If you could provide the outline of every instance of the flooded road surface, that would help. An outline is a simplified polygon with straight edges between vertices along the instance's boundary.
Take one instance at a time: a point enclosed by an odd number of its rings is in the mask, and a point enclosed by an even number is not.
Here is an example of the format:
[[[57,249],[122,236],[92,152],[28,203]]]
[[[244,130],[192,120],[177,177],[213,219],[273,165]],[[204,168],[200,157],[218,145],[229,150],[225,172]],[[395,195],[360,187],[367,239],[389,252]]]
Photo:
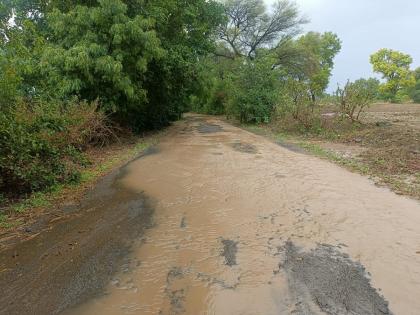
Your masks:
[[[420,204],[375,186],[367,179],[322,160],[283,148],[263,138],[232,126],[214,118],[199,116],[190,116],[174,126],[152,154],[129,164],[119,182],[122,187],[144,194],[154,201],[153,225],[134,245],[131,252],[101,295],[65,312],[71,315],[110,314],[191,314],[241,315],[262,314],[396,314],[410,315],[420,314]]]

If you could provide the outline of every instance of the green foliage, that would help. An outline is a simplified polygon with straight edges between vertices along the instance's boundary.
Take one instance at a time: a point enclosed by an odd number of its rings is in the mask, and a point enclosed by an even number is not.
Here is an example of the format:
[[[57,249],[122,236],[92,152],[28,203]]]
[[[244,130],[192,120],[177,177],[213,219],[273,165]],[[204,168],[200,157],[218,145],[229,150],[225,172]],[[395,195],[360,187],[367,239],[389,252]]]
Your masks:
[[[315,101],[316,97],[320,97],[328,86],[334,64],[334,59],[341,49],[341,42],[336,34],[329,32],[322,34],[314,32],[309,32],[297,40],[296,45],[302,52],[302,68],[300,69],[298,77],[302,80],[307,82],[310,90],[312,100]]]
[[[198,70],[198,76],[196,83],[195,93],[191,99],[191,109],[196,112],[207,114],[219,115],[225,113],[228,100],[228,81],[226,78],[234,71],[235,63],[228,59],[221,59],[217,57],[208,57],[201,60]]]
[[[320,109],[318,101],[313,102],[310,87],[306,82],[289,79],[283,83],[281,89],[281,96],[277,107],[276,108],[276,119],[279,124],[282,124],[285,129],[295,129],[304,132],[311,131],[317,133],[320,131]]]
[[[353,82],[348,81],[344,88],[338,88],[335,94],[335,103],[341,113],[342,117],[349,118],[352,122],[359,121],[360,115],[366,108],[372,104],[377,97],[378,93],[378,81],[374,79],[360,79]]]
[[[92,122],[97,121],[102,122],[102,114],[96,111],[96,104],[78,103],[48,103],[28,104],[20,102],[11,110],[0,112],[0,190],[10,195],[42,190],[56,184],[77,181],[80,175],[79,168],[86,163],[80,149],[93,138],[85,137],[91,127],[97,128],[98,124]]]
[[[106,0],[79,0],[75,1],[59,0],[5,0],[0,5],[0,190],[8,195],[33,192],[78,179],[80,166],[84,164],[83,151],[90,145],[103,145],[114,137],[112,129],[116,123],[136,131],[161,127],[180,117],[181,113],[188,109],[188,100],[194,95],[205,95],[204,85],[200,81],[200,60],[215,48],[215,31],[224,18],[222,7],[216,0],[158,0],[154,1]],[[74,98],[83,100],[75,103]]]
[[[55,9],[49,16],[48,21],[55,43],[46,49],[42,61],[43,68],[50,80],[50,85],[58,87],[58,95],[64,99],[74,95],[89,101],[99,99],[105,111],[114,113],[122,122],[130,124],[133,116],[141,114],[141,109],[147,98],[147,92],[144,88],[144,82],[149,63],[162,57],[164,52],[153,28],[154,24],[152,20],[137,16],[131,19],[127,14],[127,7],[123,2],[116,0],[99,0],[99,7],[77,6],[65,14]]]
[[[227,114],[239,119],[242,123],[261,122],[266,122],[270,121],[273,112],[277,104],[279,89],[278,91],[279,83],[277,76],[277,71],[273,71],[272,66],[273,62],[272,58],[268,57],[259,58],[252,61],[246,60],[238,59],[236,68],[229,78],[228,88],[229,102],[228,100]]]
[[[5,58],[0,55],[0,110],[6,110],[10,104],[14,104],[17,100],[19,96],[19,92],[18,88],[20,84],[21,80],[16,71],[5,59]]]
[[[157,62],[152,62],[146,75],[145,87],[148,92],[148,101],[143,114],[139,118],[137,125],[142,128],[156,128],[166,125],[171,121],[179,118],[181,113],[189,109],[190,96],[204,93],[200,89],[205,86],[199,81],[201,77],[200,68],[201,70],[200,60],[215,48],[215,32],[223,17],[221,5],[217,1],[195,0],[186,2],[181,0],[158,0],[145,3],[144,12],[156,21],[156,31],[163,47],[167,53]]]
[[[415,85],[415,79],[413,74],[410,70],[410,66],[413,60],[409,55],[401,52],[389,49],[382,49],[370,56],[370,61],[375,72],[382,74],[383,78],[387,81],[380,86],[380,91],[388,100],[398,102],[402,100],[407,94],[407,90]]]
[[[410,96],[415,103],[420,103],[420,67],[414,71],[414,74],[416,82],[414,86],[410,91]]]

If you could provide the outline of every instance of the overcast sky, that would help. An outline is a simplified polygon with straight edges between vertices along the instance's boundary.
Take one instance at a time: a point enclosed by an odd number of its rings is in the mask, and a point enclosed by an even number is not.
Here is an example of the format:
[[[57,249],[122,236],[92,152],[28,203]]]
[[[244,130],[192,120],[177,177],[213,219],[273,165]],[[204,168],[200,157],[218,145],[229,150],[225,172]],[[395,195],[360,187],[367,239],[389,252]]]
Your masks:
[[[381,48],[389,48],[402,51],[411,55],[414,59],[413,68],[420,66],[420,0],[295,0],[303,13],[311,22],[305,26],[305,31],[316,31],[320,32],[331,31],[336,33],[342,41],[342,49],[335,61],[335,67],[331,81],[330,89],[335,89],[337,83],[345,83],[348,79],[353,80],[363,77],[373,76],[372,68],[369,62],[369,55]],[[265,0],[267,4],[272,4],[276,0]]]

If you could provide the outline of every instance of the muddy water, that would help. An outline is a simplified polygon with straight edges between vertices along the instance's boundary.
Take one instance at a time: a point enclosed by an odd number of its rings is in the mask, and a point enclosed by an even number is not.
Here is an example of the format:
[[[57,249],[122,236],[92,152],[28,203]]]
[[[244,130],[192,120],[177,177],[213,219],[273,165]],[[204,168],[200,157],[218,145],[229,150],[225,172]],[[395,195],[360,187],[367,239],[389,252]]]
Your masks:
[[[172,128],[170,134],[157,146],[157,152],[131,163],[119,181],[120,186],[146,194],[155,203],[154,224],[135,245],[125,262],[101,295],[67,312],[76,315],[101,314],[192,314],[242,315],[253,314],[420,314],[420,204],[375,186],[367,179],[316,158],[288,150],[266,140],[213,118],[190,116]]]

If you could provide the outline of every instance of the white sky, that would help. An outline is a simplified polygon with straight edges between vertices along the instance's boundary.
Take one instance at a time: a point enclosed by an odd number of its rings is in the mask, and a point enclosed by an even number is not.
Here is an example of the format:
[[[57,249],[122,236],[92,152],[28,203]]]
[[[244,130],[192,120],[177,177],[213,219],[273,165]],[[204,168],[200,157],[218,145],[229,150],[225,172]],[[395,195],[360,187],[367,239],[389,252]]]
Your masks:
[[[336,33],[342,41],[342,49],[335,61],[335,67],[331,81],[330,88],[335,90],[337,83],[343,84],[348,79],[354,80],[363,77],[369,77],[373,75],[369,59],[370,55],[381,48],[389,48],[402,51],[411,55],[414,59],[413,68],[420,66],[420,0],[295,0],[301,11],[311,22],[304,27],[306,31],[316,31],[320,32],[331,31]],[[276,0],[263,0],[268,4],[272,4]]]

